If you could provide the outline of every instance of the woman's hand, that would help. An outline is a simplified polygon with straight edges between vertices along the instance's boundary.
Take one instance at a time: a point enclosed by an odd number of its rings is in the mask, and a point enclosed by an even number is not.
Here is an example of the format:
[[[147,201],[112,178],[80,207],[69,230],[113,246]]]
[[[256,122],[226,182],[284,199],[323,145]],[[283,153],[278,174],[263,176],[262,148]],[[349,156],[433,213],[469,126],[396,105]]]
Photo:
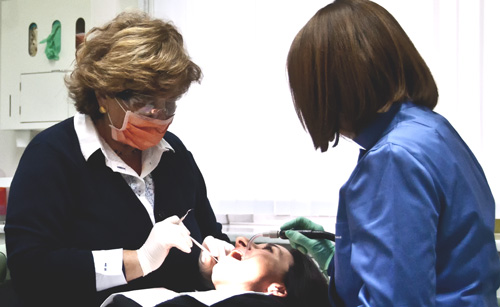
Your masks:
[[[299,250],[305,254],[310,254],[316,261],[323,272],[327,270],[330,262],[334,255],[335,251],[335,247],[333,243],[326,239],[311,239],[292,229],[303,230],[315,230],[324,231],[324,228],[308,219],[303,217],[299,217],[286,223],[281,226],[281,230],[286,230],[285,233],[290,242],[291,247]]]
[[[159,268],[173,246],[184,252],[189,253],[191,252],[192,242],[189,236],[190,234],[189,230],[185,227],[181,220],[176,216],[172,216],[164,220],[155,224],[143,246],[137,250],[138,259],[144,276]]]
[[[231,244],[225,241],[217,239],[211,236],[206,236],[202,244],[209,251],[211,255],[210,255],[206,252],[202,250],[199,257],[199,263],[200,271],[203,277],[208,280],[211,280],[211,275],[213,267],[216,263],[214,259],[211,256],[213,256],[219,259],[229,254],[235,247]]]

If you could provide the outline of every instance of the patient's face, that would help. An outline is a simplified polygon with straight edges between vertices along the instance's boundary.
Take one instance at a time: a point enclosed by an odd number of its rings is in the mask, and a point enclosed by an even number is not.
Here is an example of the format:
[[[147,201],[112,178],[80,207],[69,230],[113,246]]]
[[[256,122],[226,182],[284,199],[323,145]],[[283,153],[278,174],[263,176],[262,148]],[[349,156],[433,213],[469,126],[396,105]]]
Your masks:
[[[226,257],[219,258],[219,263],[214,266],[212,276],[212,280],[216,288],[223,286],[238,286],[242,289],[250,291],[266,292],[269,284],[276,282],[282,282],[284,275],[288,270],[293,261],[293,257],[287,249],[281,246],[273,244],[251,244],[249,249],[245,254],[245,250],[248,244],[248,239],[239,236],[236,240],[235,249]]]

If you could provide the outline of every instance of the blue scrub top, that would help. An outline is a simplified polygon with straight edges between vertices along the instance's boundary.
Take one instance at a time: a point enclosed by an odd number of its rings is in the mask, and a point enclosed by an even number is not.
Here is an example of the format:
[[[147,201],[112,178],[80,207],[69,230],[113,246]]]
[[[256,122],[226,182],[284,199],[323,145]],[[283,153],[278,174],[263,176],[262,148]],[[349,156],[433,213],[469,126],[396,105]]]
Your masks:
[[[330,287],[331,300],[350,306],[497,306],[496,290],[500,285],[500,262],[494,239],[495,202],[481,167],[471,151],[446,119],[425,107],[418,106],[410,102],[394,104],[388,112],[382,114],[353,140],[363,147],[357,166],[340,191],[336,228],[336,254],[330,266],[330,275],[335,278]]]

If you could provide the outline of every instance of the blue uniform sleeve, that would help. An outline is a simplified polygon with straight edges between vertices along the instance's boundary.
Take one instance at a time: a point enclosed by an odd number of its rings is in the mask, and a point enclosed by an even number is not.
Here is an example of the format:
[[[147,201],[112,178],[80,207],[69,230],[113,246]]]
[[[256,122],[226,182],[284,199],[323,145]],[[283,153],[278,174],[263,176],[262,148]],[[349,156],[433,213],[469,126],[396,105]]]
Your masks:
[[[439,196],[431,175],[411,154],[402,147],[392,144],[388,144],[367,153],[358,163],[357,172],[353,173],[350,187],[346,194],[347,216],[352,245],[351,264],[352,268],[362,281],[361,289],[358,298],[366,306],[406,306],[410,303],[415,306],[430,306],[434,304],[436,279],[435,269],[436,257],[435,249],[439,210]]]

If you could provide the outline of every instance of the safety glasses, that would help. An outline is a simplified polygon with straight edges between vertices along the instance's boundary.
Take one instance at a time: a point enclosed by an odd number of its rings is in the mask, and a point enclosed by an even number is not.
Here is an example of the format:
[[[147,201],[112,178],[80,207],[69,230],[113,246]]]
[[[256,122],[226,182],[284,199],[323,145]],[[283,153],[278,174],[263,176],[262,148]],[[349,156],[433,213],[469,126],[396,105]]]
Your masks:
[[[139,115],[148,117],[156,119],[165,120],[170,118],[175,115],[176,105],[176,100],[172,100],[168,98],[162,97],[158,97],[147,95],[134,93],[130,91],[123,91],[115,96],[124,103],[128,109],[135,113]]]

